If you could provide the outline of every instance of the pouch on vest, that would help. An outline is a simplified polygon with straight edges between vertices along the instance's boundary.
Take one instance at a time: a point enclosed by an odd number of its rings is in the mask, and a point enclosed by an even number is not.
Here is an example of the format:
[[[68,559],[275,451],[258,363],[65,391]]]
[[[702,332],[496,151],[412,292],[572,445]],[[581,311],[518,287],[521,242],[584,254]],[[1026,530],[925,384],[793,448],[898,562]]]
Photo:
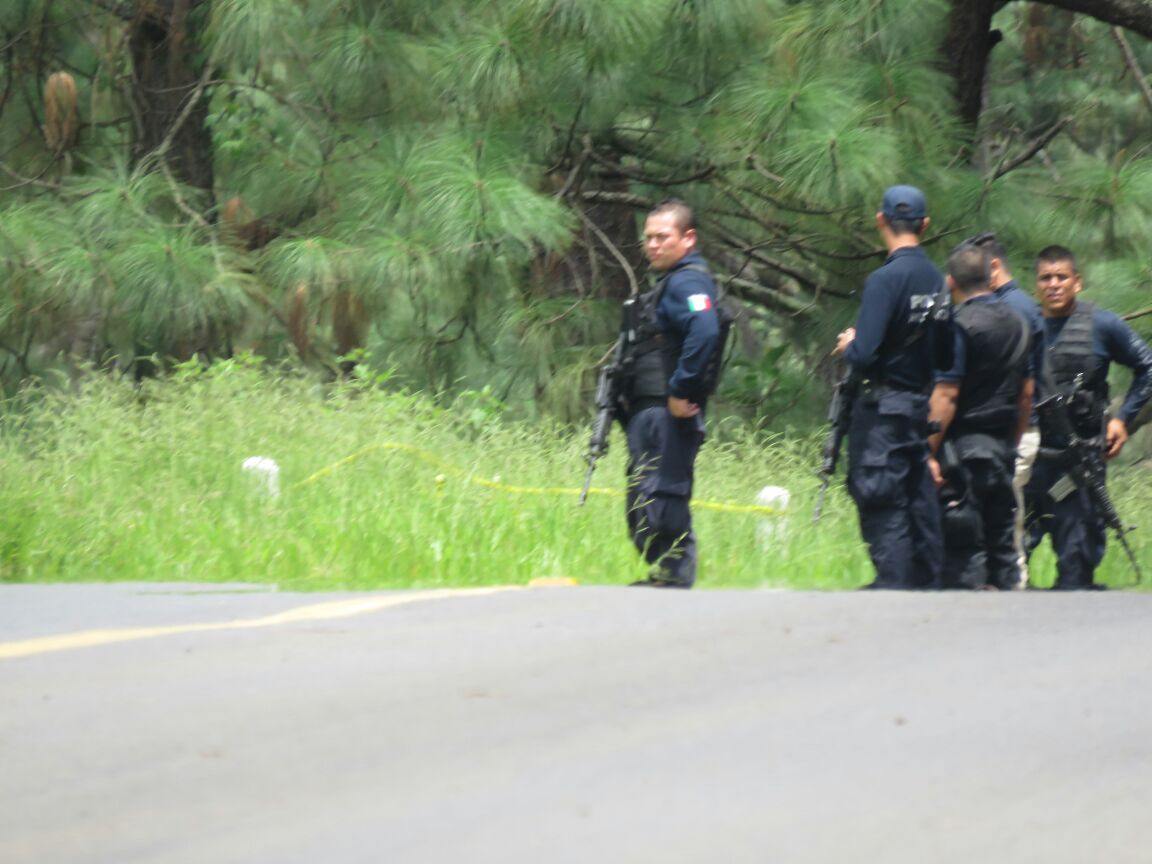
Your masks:
[[[666,285],[667,275],[662,278],[654,289],[640,295],[633,302],[633,319],[626,332],[628,343],[624,356],[625,378],[624,392],[631,401],[667,397],[667,383],[678,365],[683,342],[682,338],[674,338],[658,329],[657,312]],[[714,306],[718,324],[718,337],[715,349],[700,377],[701,389],[706,397],[716,391],[726,360],[725,353],[729,333],[737,316],[729,303],[718,296]],[[712,275],[707,268],[692,263],[681,268]]]

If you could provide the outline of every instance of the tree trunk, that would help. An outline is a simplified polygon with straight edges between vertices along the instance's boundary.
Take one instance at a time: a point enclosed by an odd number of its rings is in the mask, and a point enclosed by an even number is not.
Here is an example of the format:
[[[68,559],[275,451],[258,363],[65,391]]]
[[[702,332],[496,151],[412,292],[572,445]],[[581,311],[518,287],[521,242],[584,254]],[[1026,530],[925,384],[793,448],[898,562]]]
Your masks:
[[[945,67],[953,79],[959,115],[974,133],[982,109],[984,85],[990,51],[1000,39],[1000,34],[991,28],[992,16],[1007,4],[1006,0],[952,0],[948,26],[943,48]],[[1088,16],[1152,39],[1152,0],[1040,0],[1036,5],[1048,6]]]
[[[953,0],[943,54],[947,70],[953,79],[959,115],[974,135],[982,108],[984,85],[990,51],[999,39],[999,34],[991,29],[992,16],[1002,3],[997,0]]]
[[[155,153],[165,160],[177,179],[204,191],[210,211],[214,209],[212,143],[206,121],[208,108],[194,56],[198,48],[197,35],[189,16],[197,7],[206,6],[209,0],[136,0],[134,14],[130,20],[129,43],[133,61],[134,81],[133,100],[137,115],[133,157],[135,164]]]

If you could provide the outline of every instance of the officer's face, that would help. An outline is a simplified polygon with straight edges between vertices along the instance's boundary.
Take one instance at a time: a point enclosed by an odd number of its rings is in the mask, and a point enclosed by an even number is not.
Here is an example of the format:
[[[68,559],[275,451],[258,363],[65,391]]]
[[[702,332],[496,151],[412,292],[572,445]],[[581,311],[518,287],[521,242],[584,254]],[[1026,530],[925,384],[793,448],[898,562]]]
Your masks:
[[[1037,296],[1046,317],[1068,317],[1074,308],[1076,296],[1082,289],[1081,276],[1075,269],[1071,261],[1041,262],[1037,268]]]
[[[644,232],[644,247],[646,256],[654,269],[660,271],[666,270],[672,267],[695,248],[696,240],[696,233],[694,229],[683,231],[677,226],[674,212],[651,214],[647,219]]]

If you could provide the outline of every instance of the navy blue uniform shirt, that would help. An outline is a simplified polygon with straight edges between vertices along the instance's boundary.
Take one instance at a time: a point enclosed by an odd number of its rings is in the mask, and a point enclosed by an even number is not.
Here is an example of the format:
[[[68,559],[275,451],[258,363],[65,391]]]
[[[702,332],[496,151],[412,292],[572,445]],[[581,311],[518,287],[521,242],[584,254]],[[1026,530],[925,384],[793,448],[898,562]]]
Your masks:
[[[701,380],[719,340],[719,323],[715,306],[717,299],[715,283],[709,274],[693,269],[688,269],[686,265],[707,266],[701,254],[694,251],[687,255],[670,270],[657,310],[658,327],[684,339],[678,363],[668,382],[668,395],[700,403],[708,396],[701,389]]]
[[[909,320],[922,312],[925,306],[943,290],[943,276],[920,246],[898,248],[888,256],[883,266],[872,272],[866,279],[854,339],[843,352],[845,360],[872,381],[926,393],[932,383],[936,355],[933,328],[925,323],[919,336]]]

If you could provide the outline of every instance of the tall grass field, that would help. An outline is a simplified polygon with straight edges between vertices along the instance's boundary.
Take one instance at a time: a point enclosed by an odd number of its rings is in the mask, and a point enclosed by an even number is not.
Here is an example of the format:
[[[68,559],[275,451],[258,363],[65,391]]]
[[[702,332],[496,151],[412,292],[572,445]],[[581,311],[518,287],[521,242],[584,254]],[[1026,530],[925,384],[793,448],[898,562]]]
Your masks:
[[[585,505],[578,506],[589,429],[509,421],[484,398],[463,398],[446,408],[420,394],[389,392],[361,384],[330,385],[266,370],[251,358],[186,369],[171,378],[140,383],[94,374],[69,391],[32,391],[5,402],[0,417],[0,582],[164,581],[269,583],[291,591],[525,584],[539,579],[567,579],[585,585],[623,585],[646,575],[624,527],[624,435],[616,428]],[[700,548],[699,588],[853,589],[871,580],[871,568],[840,473],[829,490],[822,519],[813,525],[822,435],[771,435],[715,420],[697,465],[694,517]],[[1113,494],[1123,515],[1139,527],[1129,538],[1140,559],[1152,565],[1152,517],[1147,508],[1143,468],[1113,471]],[[1113,538],[1098,578],[1119,587],[1133,583],[1128,563]],[[792,492],[786,510],[756,505],[757,492],[772,484]],[[1034,582],[1050,585],[1055,570],[1047,545],[1033,557]],[[255,456],[278,469],[277,477],[252,465]]]

